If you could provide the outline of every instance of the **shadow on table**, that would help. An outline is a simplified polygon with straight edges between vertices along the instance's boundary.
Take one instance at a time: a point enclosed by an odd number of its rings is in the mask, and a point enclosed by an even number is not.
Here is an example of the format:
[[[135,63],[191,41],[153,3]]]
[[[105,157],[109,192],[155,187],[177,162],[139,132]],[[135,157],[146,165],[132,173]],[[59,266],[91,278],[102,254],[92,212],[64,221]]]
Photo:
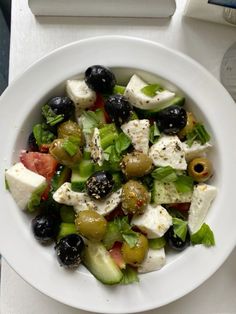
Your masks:
[[[139,18],[107,17],[67,17],[45,16],[36,16],[36,20],[39,24],[50,25],[54,25],[58,24],[58,26],[67,25],[92,25],[90,26],[99,25],[126,25],[130,27],[137,25],[151,26],[166,27],[170,24],[172,18]]]

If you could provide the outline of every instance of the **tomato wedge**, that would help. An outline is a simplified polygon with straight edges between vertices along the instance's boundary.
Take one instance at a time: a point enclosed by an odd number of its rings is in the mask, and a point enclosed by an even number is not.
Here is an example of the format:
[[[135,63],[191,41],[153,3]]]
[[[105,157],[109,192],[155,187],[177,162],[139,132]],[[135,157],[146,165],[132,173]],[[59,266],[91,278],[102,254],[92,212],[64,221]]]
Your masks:
[[[37,152],[27,152],[23,151],[20,155],[20,160],[24,165],[24,166],[30,170],[39,174],[45,177],[49,183],[55,173],[58,163],[50,154]]]
[[[120,269],[124,269],[126,266],[125,262],[122,255],[121,250],[122,243],[116,242],[115,243],[111,249],[110,248],[109,253],[112,258],[117,265]]]

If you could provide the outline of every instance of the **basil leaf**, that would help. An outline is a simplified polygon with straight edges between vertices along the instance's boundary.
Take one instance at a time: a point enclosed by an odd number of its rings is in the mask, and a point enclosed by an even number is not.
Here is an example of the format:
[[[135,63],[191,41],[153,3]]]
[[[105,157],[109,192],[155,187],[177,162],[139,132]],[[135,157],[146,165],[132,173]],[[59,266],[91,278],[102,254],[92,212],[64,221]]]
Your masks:
[[[166,245],[166,241],[164,237],[160,237],[162,238],[148,239],[149,248],[154,249],[152,250],[157,250],[162,248]]]
[[[104,245],[108,250],[112,248],[115,242],[122,242],[123,239],[118,226],[115,221],[109,221],[106,228],[106,232],[104,237],[103,240],[102,239]]]
[[[157,126],[157,124],[155,121],[152,126],[150,128],[149,136],[149,140],[152,144],[156,143],[158,139],[160,136],[160,132]]]
[[[174,233],[180,238],[181,238],[182,241],[185,241],[187,232],[187,221],[181,220],[183,219],[176,218],[172,218],[173,226]]]
[[[157,92],[162,92],[164,90],[163,87],[158,84],[149,84],[151,85],[144,86],[141,90],[141,92],[145,95],[149,97],[155,97],[157,94]]]
[[[36,124],[33,128],[33,134],[35,138],[37,145],[40,146],[43,144],[48,144],[52,142],[56,137],[53,133],[49,131],[47,125],[45,124]]]
[[[203,224],[199,230],[195,233],[191,235],[190,240],[191,238],[191,243],[194,245],[198,244],[202,244],[208,247],[213,246],[215,245],[215,241],[213,232],[212,231],[209,226],[205,223],[203,223]]]
[[[151,174],[152,177],[157,180],[163,182],[172,182],[176,181],[178,177],[177,176],[175,169],[169,166],[165,166],[167,167],[160,167],[155,169]]]
[[[206,130],[203,124],[197,123],[194,127],[192,131],[186,135],[187,141],[187,145],[191,147],[194,141],[198,141],[203,145],[210,140],[210,136],[208,132]]]
[[[122,270],[123,276],[121,281],[120,284],[125,284],[123,285],[130,284],[135,282],[139,282],[139,279],[137,274],[137,270],[134,268],[128,265],[127,265],[125,269]]]
[[[174,181],[177,192],[181,193],[185,193],[190,192],[193,190],[193,184],[194,182],[192,177],[184,175],[179,175],[181,176],[178,176],[176,181],[175,182]]]
[[[81,121],[80,119],[82,125],[83,131],[84,133],[91,134],[94,128],[99,126],[100,122],[100,121],[95,112],[93,111],[83,111],[81,115]]]
[[[46,104],[47,105],[42,106],[42,115],[46,120],[47,124],[50,124],[48,125],[53,126],[63,121],[64,117],[64,114],[58,114],[58,115],[54,112],[50,106]]]
[[[126,133],[121,132],[118,137],[115,141],[115,147],[117,154],[121,154],[124,151],[130,146],[131,142],[130,138],[125,134]]]
[[[123,231],[122,234],[123,239],[124,239],[131,248],[135,247],[136,243],[137,245],[138,239],[138,233],[135,232],[130,229],[129,231]]]

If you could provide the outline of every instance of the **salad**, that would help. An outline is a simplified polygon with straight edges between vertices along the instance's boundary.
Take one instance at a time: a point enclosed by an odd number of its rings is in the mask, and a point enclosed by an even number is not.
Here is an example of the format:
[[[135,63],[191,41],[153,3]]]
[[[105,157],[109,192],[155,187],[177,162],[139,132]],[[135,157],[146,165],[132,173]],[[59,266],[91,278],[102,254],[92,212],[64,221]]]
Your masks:
[[[216,194],[216,188],[208,183],[213,175],[213,166],[207,152],[212,148],[210,136],[202,122],[197,120],[193,112],[185,110],[185,98],[157,83],[150,84],[134,73],[126,86],[118,85],[114,73],[109,69],[100,65],[93,65],[86,70],[83,79],[69,79],[65,84],[66,93],[62,96],[55,96],[42,105],[41,118],[33,127],[28,139],[27,147],[20,152],[19,161],[5,171],[6,186],[12,195],[19,208],[34,215],[31,225],[34,238],[44,245],[54,243],[55,254],[61,266],[75,269],[82,264],[100,281],[105,284],[128,284],[138,281],[138,274],[159,270],[166,264],[166,252],[173,251],[180,252],[191,246],[201,244],[208,247],[215,244],[214,235],[209,225],[204,222]]]

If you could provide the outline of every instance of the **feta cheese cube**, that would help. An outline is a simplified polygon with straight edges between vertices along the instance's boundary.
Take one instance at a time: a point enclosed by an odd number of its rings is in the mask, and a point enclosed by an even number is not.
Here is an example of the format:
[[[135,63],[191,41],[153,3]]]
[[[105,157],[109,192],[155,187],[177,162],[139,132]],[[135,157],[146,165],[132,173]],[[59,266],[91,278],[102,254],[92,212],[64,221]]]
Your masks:
[[[174,98],[175,95],[176,94],[167,90],[159,91],[156,92],[156,96],[152,97],[146,95],[140,90],[144,87],[148,85],[148,84],[135,74],[131,78],[125,90],[124,95],[134,107],[147,110],[148,109],[156,109],[164,103],[165,103]]]
[[[146,154],[148,153],[149,145],[149,134],[150,124],[148,119],[144,119],[140,120],[136,119],[137,120],[132,120],[127,123],[123,124],[121,127],[122,131],[129,137],[135,149],[136,150]]]
[[[5,177],[10,191],[19,208],[26,209],[29,202],[33,194],[39,191],[43,192],[44,188],[46,188],[47,184],[45,177],[42,176],[28,169],[20,162],[18,162],[7,170],[5,174]]]
[[[185,157],[187,162],[195,158],[197,158],[205,155],[209,150],[212,146],[209,142],[206,143],[202,145],[200,142],[194,141],[191,147],[185,142],[182,143],[184,152],[185,152]]]
[[[155,144],[150,147],[149,153],[149,157],[153,160],[153,164],[156,166],[164,167],[166,166],[170,166],[175,169],[178,170],[186,170],[187,168],[187,164],[185,158],[185,154],[182,143],[176,135],[163,135]]]
[[[164,248],[156,250],[151,249],[149,248],[148,252],[146,257],[142,263],[138,268],[138,273],[145,273],[155,271],[161,269],[165,264],[166,260],[165,256],[165,252]]]
[[[95,200],[91,199],[87,193],[78,192],[71,190],[71,183],[66,182],[53,194],[53,198],[56,202],[70,206],[73,206],[76,213],[80,212],[79,211],[91,209],[97,211],[100,215],[105,215],[109,213],[116,208],[121,201],[121,196],[122,188],[102,200]]]
[[[193,233],[197,232],[203,223],[210,207],[215,197],[216,197],[217,191],[216,187],[202,183],[195,186],[194,189],[192,197],[192,201],[190,206],[188,220],[188,225],[191,233]]]
[[[64,204],[69,206],[73,206],[76,212],[77,212],[88,209],[95,209],[95,205],[91,200],[89,196],[85,193],[73,191],[71,188],[71,183],[67,182],[66,182],[60,186],[53,195],[53,199],[57,202],[61,204]]]
[[[90,107],[95,103],[96,99],[96,95],[95,91],[91,90],[85,82],[84,80],[67,80],[66,85],[66,89],[68,97],[74,102],[76,109],[76,110],[89,108]]]
[[[150,204],[147,207],[147,208],[143,214],[141,215],[134,216],[131,221],[131,224],[136,226],[148,236],[146,237],[151,239],[154,238],[162,237],[172,224],[172,218],[169,214],[165,208],[160,205],[154,206]]]
[[[100,167],[103,163],[103,152],[100,141],[100,137],[99,130],[98,128],[94,128],[93,134],[91,139],[90,142],[90,147],[91,157],[96,164],[97,162]]]
[[[121,201],[121,197],[122,189],[120,189],[115,192],[114,192],[110,195],[104,199],[100,200],[95,200],[93,201],[96,207],[96,211],[100,214],[102,215],[106,215],[113,211],[119,204]]]

